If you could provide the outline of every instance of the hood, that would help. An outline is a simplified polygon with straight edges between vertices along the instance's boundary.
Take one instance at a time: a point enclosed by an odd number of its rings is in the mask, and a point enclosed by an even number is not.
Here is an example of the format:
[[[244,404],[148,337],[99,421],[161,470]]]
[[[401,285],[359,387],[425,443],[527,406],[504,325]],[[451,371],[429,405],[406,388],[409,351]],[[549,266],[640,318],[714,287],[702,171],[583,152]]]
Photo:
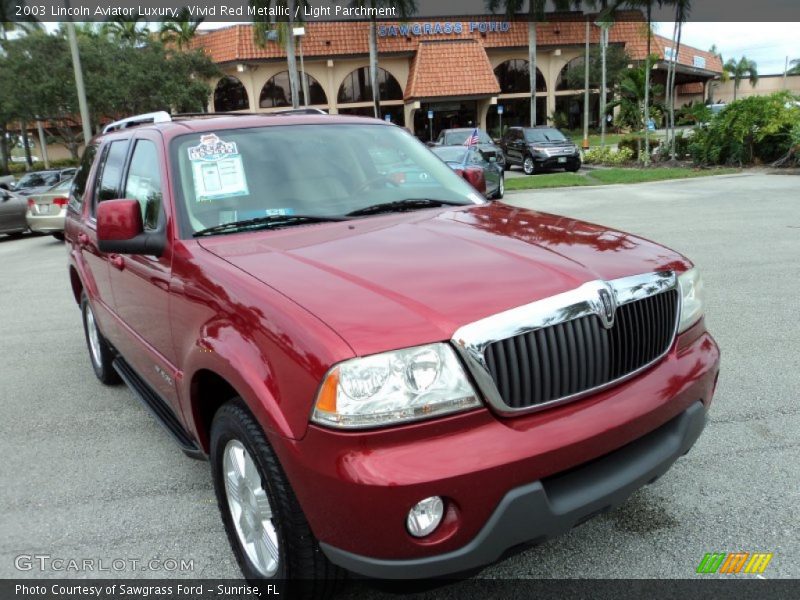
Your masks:
[[[201,246],[299,303],[339,333],[359,355],[449,339],[460,326],[505,310],[569,290],[595,279],[609,279],[667,269],[682,271],[691,266],[681,255],[639,237],[569,218],[518,209],[496,203],[461,209],[446,208],[377,216],[358,220],[199,239]]]

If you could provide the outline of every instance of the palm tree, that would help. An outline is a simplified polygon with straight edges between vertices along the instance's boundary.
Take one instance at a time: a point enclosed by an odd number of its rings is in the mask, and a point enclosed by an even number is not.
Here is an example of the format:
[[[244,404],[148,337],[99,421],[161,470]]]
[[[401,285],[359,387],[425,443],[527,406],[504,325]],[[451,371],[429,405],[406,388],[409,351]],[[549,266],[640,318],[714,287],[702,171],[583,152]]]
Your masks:
[[[259,9],[266,14],[270,8],[278,8],[282,14],[288,14],[288,22],[284,23],[271,22],[267,19],[255,20],[253,29],[254,41],[257,46],[263,47],[268,40],[277,42],[285,48],[287,62],[292,108],[299,108],[299,89],[300,89],[296,55],[294,29],[296,23],[301,22],[304,9],[307,5],[307,0],[249,0],[252,7]],[[295,21],[295,10],[300,18]]]
[[[668,111],[667,135],[670,146],[670,156],[673,161],[675,158],[675,113],[674,109],[675,97],[675,84],[677,64],[681,41],[682,29],[683,24],[688,20],[689,13],[691,9],[691,0],[674,0],[675,8],[675,23],[672,41],[672,50],[673,54],[672,59],[668,62],[667,85],[667,95],[666,102]]]
[[[135,46],[148,40],[149,38],[149,33],[146,27],[148,22],[141,15],[137,14],[132,20],[128,20],[122,17],[116,17],[105,22],[102,27],[102,32],[119,42]]]
[[[0,40],[8,40],[8,33],[16,31],[26,34],[43,30],[43,25],[34,18],[30,21],[22,21],[18,22],[12,21],[11,17],[16,13],[17,6],[21,6],[26,4],[25,0],[0,0]]]
[[[737,98],[737,92],[742,81],[746,76],[749,80],[751,87],[753,87],[757,84],[759,77],[756,62],[743,56],[737,61],[734,59],[730,59],[725,63],[724,68],[728,74],[734,81],[734,94],[733,96],[734,102]]]
[[[380,104],[380,92],[378,84],[378,56],[377,33],[377,21],[376,17],[371,17],[369,24],[369,64],[370,86],[372,90],[374,115],[376,119],[381,117]],[[417,9],[416,0],[350,0],[350,5],[354,7],[376,8],[395,7],[395,16],[401,20],[408,19]]]
[[[648,60],[645,64],[637,68],[629,70],[620,81],[619,86],[620,93],[618,98],[611,102],[609,106],[620,106],[620,118],[635,130],[646,129],[646,123],[649,116],[649,109],[648,104],[653,96],[663,93],[663,87],[657,84],[650,89],[647,84],[650,61]],[[640,145],[642,139],[637,135],[638,154],[643,158]]]
[[[160,29],[160,36],[163,42],[174,42],[180,51],[187,46],[195,36],[199,25],[204,21],[204,17],[192,17],[188,7],[183,7],[179,13],[177,19],[163,22]]]
[[[789,61],[792,66],[787,72],[788,75],[800,75],[800,58]]]

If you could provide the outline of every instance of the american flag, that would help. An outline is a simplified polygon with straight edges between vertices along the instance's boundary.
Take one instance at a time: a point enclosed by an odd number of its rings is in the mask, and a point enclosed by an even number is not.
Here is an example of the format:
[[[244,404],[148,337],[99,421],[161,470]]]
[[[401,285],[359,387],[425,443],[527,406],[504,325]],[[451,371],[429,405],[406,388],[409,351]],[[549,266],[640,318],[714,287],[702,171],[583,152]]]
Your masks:
[[[465,141],[463,145],[470,147],[479,143],[479,135],[478,130],[479,129],[475,128],[468,138]]]

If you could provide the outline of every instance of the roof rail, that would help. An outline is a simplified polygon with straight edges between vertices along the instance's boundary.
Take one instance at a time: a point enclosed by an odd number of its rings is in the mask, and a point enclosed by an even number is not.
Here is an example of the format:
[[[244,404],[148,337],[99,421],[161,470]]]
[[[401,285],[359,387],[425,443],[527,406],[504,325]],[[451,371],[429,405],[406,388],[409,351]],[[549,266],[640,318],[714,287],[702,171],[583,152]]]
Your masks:
[[[303,108],[289,109],[266,113],[260,113],[266,116],[281,115],[327,115],[328,113],[324,110],[317,108],[305,107]]]
[[[172,119],[181,118],[208,117],[226,117],[233,116],[231,117],[243,116],[262,116],[266,113],[248,112],[183,112],[171,115]]]
[[[103,134],[147,123],[153,123],[172,122],[172,117],[165,111],[159,111],[157,112],[147,113],[134,116],[110,123],[103,128]]]

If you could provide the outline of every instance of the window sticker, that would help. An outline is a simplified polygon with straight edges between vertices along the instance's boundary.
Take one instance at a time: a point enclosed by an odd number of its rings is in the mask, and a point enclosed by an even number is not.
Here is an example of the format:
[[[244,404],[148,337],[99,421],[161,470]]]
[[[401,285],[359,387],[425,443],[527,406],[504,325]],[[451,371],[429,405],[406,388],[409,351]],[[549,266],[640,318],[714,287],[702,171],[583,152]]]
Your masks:
[[[249,193],[241,156],[238,152],[236,143],[220,140],[216,134],[211,133],[201,136],[199,145],[188,148],[188,155],[192,165],[192,170],[197,202],[201,202],[250,194]]]

